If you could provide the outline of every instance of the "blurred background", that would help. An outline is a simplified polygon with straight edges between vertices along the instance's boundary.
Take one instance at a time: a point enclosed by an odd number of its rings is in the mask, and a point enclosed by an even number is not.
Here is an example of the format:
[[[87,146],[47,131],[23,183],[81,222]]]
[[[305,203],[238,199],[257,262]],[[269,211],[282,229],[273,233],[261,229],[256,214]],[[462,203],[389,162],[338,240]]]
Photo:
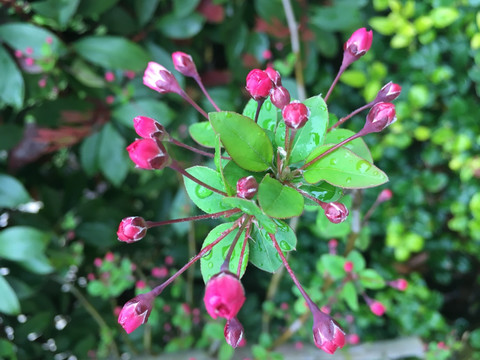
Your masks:
[[[120,219],[134,215],[157,221],[201,214],[187,197],[178,174],[169,169],[158,172],[137,171],[124,148],[135,139],[132,119],[138,115],[154,117],[178,139],[192,145],[187,126],[202,119],[178,95],[160,95],[141,84],[147,61],[156,61],[172,71],[186,91],[208,111],[214,111],[191,79],[184,78],[172,68],[171,53],[178,50],[191,54],[210,93],[221,108],[241,112],[249,98],[244,89],[246,75],[252,68],[274,66],[295,99],[297,95],[296,81],[303,82],[309,96],[326,93],[340,66],[344,43],[356,28],[366,27],[374,32],[372,49],[344,73],[329,100],[329,111],[339,118],[372,100],[382,86],[390,80],[402,86],[402,95],[395,101],[398,121],[383,132],[365,137],[376,164],[388,174],[391,181],[380,188],[363,190],[361,210],[365,214],[383,188],[392,189],[393,199],[380,205],[362,231],[358,247],[368,266],[386,279],[406,278],[410,285],[404,293],[386,286],[368,293],[388,308],[383,318],[373,315],[361,298],[356,305],[338,300],[331,308],[348,334],[359,335],[351,344],[414,336],[422,341],[425,359],[480,359],[480,208],[480,29],[480,0],[358,0],[292,1],[293,12],[299,27],[301,53],[293,53],[282,0],[102,0],[62,0],[26,1],[0,0],[0,359],[70,359],[137,358],[194,349],[218,359],[230,359],[234,351],[223,340],[223,323],[209,319],[200,300],[205,289],[198,266],[189,270],[158,298],[147,325],[127,336],[117,323],[118,311],[129,298],[154,286],[173,273],[198,251],[204,238],[218,221],[178,224],[151,230],[141,242],[128,245],[115,239]],[[288,333],[288,327],[306,311],[288,276],[267,274],[250,265],[243,280],[248,297],[239,317],[244,326],[251,359],[288,359],[273,347],[284,342],[300,353],[305,346],[312,346],[310,319],[294,333]],[[334,227],[314,212],[306,212],[297,222],[298,250],[288,258],[304,285],[318,298],[323,279],[321,255],[328,252],[328,240],[336,238],[341,248],[350,231],[350,221]],[[169,149],[187,167],[202,161],[178,148]],[[364,122],[364,113],[347,122],[345,127],[358,132]],[[300,77],[294,73],[297,59],[301,65]]]

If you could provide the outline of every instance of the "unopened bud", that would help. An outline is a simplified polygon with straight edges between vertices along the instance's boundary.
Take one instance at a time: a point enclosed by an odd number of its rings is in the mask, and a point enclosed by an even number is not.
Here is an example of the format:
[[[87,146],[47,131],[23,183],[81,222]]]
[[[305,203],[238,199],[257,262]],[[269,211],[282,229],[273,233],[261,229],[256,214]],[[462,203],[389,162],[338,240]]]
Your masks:
[[[253,176],[249,175],[251,176],[244,177],[238,180],[236,185],[237,191],[237,196],[241,198],[247,199],[251,199],[254,197],[258,190],[258,184],[256,180]]]
[[[172,58],[175,69],[185,76],[190,77],[197,77],[198,73],[194,62],[191,55],[178,51],[173,53],[172,54]]]
[[[400,95],[402,87],[396,83],[390,82],[385,85],[382,88],[377,94],[376,99],[375,97],[375,102],[390,102],[397,98]]]
[[[392,103],[379,102],[374,105],[371,109],[367,115],[365,124],[364,129],[368,132],[379,132],[397,120],[396,116],[395,107]]]
[[[236,317],[245,300],[245,295],[243,287],[239,279],[233,274],[229,272],[222,272],[210,278],[210,279],[206,285],[206,289],[204,297],[204,301],[206,309],[210,316],[214,319],[218,317],[222,317],[228,320]]]
[[[388,283],[391,287],[397,289],[401,291],[405,291],[408,287],[408,281],[402,278],[395,280]]]
[[[354,266],[353,262],[350,261],[346,261],[344,265],[344,271],[348,273],[352,272]]]
[[[142,116],[138,116],[133,119],[134,124],[134,128],[138,135],[144,138],[151,138],[156,140],[161,141],[168,135],[164,127],[160,123],[155,120],[148,117]]]
[[[373,300],[368,304],[370,308],[371,312],[377,316],[382,316],[385,312],[385,306],[381,303],[375,300]]]
[[[281,86],[278,86],[273,89],[270,95],[270,99],[273,105],[280,109],[282,109],[287,105],[290,103],[290,95],[288,91],[285,87]]]
[[[143,76],[143,83],[147,86],[156,91],[160,93],[167,93],[171,92],[181,94],[182,90],[176,79],[173,74],[160,64],[153,62],[149,62]]]
[[[233,319],[227,320],[224,330],[224,334],[226,342],[235,349],[239,345],[243,338],[244,333],[244,329],[242,325],[235,316]]]
[[[312,330],[313,330],[313,335],[314,341],[316,346],[329,354],[333,354],[338,348],[342,348],[345,344],[345,333],[336,321],[328,315],[324,313],[317,309],[318,310],[312,310],[314,319]]]
[[[349,212],[345,205],[341,203],[337,202],[331,202],[326,205],[324,209],[325,215],[331,223],[337,224],[342,222],[346,220],[346,219],[349,214]]]
[[[142,239],[146,234],[148,228],[146,221],[141,217],[135,216],[133,217],[128,217],[123,219],[120,224],[117,232],[117,236],[119,240],[125,242],[130,243],[138,241]]]
[[[345,43],[344,46],[344,51],[350,53],[354,57],[358,59],[366,53],[370,48],[372,44],[373,36],[372,30],[368,31],[364,28],[359,28],[361,29],[357,29]]]
[[[282,115],[286,126],[292,129],[298,129],[304,126],[308,120],[310,113],[310,111],[307,106],[300,102],[294,101],[284,107],[282,111]]]
[[[253,69],[248,73],[246,80],[246,89],[250,94],[253,99],[258,100],[267,97],[272,89],[273,85],[272,81],[266,72],[259,69]]]
[[[149,293],[145,294],[141,294],[132,299],[125,304],[122,309],[120,313],[118,318],[118,322],[124,329],[127,333],[131,333],[141,325],[147,322],[149,316],[152,309],[152,303],[155,297]]]
[[[393,196],[393,194],[391,190],[389,189],[383,189],[378,196],[377,201],[379,203],[386,202],[384,201],[389,201]]]
[[[281,86],[281,76],[279,72],[270,67],[267,67],[265,71],[273,83],[275,87]]]
[[[131,144],[127,147],[127,150],[131,159],[136,165],[138,167],[144,169],[151,170],[155,169],[159,170],[169,165],[171,160],[164,146],[152,139],[137,139]]]

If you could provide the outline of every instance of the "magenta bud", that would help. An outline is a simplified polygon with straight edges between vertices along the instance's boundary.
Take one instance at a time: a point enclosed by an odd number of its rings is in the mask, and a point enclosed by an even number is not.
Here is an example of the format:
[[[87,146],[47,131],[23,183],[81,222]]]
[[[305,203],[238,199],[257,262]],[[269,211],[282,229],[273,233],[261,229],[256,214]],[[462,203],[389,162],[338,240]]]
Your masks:
[[[408,281],[402,278],[395,280],[388,283],[391,287],[401,291],[405,291],[408,287]]]
[[[358,334],[350,334],[346,336],[346,341],[348,344],[355,345],[359,343],[360,342],[360,338]]]
[[[372,44],[373,36],[373,31],[368,31],[364,28],[359,28],[361,29],[357,29],[345,43],[344,46],[344,51],[349,53],[356,59],[357,59],[364,55],[370,48]]]
[[[324,313],[319,310],[313,312],[314,319],[313,328],[313,335],[314,341],[316,346],[329,354],[333,354],[338,348],[342,348],[346,342],[345,333],[336,321],[328,315]]]
[[[131,144],[126,148],[132,161],[140,168],[149,170],[158,169],[156,170],[162,169],[170,164],[171,160],[164,146],[152,139],[137,139]]]
[[[287,105],[290,103],[290,95],[288,91],[285,87],[281,86],[279,86],[274,88],[270,94],[270,99],[274,106],[275,106],[280,109],[282,109]]]
[[[238,347],[241,342],[243,338],[244,333],[244,329],[242,325],[235,316],[234,318],[227,320],[224,330],[224,334],[226,342],[231,346],[234,348]]]
[[[173,53],[172,54],[172,58],[175,69],[183,75],[189,77],[194,77],[192,78],[198,77],[198,73],[196,67],[191,55],[178,51]]]
[[[331,202],[326,205],[324,209],[325,215],[331,223],[337,224],[342,222],[346,220],[346,219],[349,214],[349,212],[345,205],[341,203],[337,202]]]
[[[146,234],[148,228],[146,221],[141,217],[135,216],[133,217],[128,217],[123,219],[120,224],[117,233],[118,240],[129,243],[135,242],[141,240]]]
[[[391,190],[389,189],[383,189],[378,196],[377,201],[379,203],[380,203],[391,200],[391,199],[393,196],[393,194]]]
[[[279,72],[274,69],[270,67],[267,67],[265,71],[273,83],[275,87],[281,86],[281,76]]]
[[[391,103],[379,102],[374,105],[371,109],[367,115],[365,125],[363,129],[368,132],[379,132],[397,120],[396,115],[395,106]]]
[[[400,95],[402,87],[396,83],[390,82],[385,85],[382,88],[377,94],[376,99],[375,97],[375,102],[390,102],[397,98]]]
[[[251,199],[254,197],[258,190],[258,184],[256,180],[253,176],[249,175],[251,176],[244,177],[238,180],[236,185],[237,191],[237,196],[241,198],[247,199]]]
[[[346,261],[344,265],[344,271],[348,273],[352,272],[354,266],[353,262],[350,261]]]
[[[149,293],[145,294],[141,294],[132,299],[125,304],[120,312],[118,319],[118,323],[122,326],[127,333],[131,333],[141,325],[147,322],[152,309],[152,303],[155,297]]]
[[[269,95],[271,90],[272,90],[273,84],[270,78],[266,72],[259,69],[254,69],[249,72],[246,78],[246,89],[249,93],[253,99],[257,100],[265,98]]]
[[[160,64],[153,62],[149,62],[143,76],[143,83],[147,86],[156,91],[160,93],[167,93],[171,92],[181,94],[182,90],[176,79],[173,74]]]
[[[375,300],[371,300],[368,302],[371,312],[377,316],[382,316],[385,312],[386,311],[385,306],[381,303]]]
[[[212,318],[222,317],[228,320],[236,317],[245,300],[245,296],[243,287],[239,279],[233,274],[229,272],[222,272],[210,278],[207,284],[204,299],[205,306],[207,311]]]
[[[297,101],[293,101],[284,107],[282,111],[282,115],[286,126],[290,128],[295,130],[303,127],[308,120],[309,114],[310,116],[310,111],[306,105]]]
[[[144,138],[150,138],[155,139],[161,142],[168,134],[165,129],[160,123],[155,120],[148,117],[142,116],[138,116],[133,119],[134,124],[134,128],[138,135]]]

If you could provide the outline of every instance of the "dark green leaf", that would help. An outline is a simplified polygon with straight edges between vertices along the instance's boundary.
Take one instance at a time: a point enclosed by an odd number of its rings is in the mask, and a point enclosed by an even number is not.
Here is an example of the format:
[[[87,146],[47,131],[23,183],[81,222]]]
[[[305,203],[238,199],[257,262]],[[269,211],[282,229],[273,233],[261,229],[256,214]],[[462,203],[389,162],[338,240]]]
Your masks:
[[[17,109],[21,109],[24,99],[24,95],[25,87],[23,78],[20,71],[17,67],[15,63],[5,49],[0,45],[0,70],[2,74],[2,81],[0,81],[0,108],[2,104],[10,105]]]
[[[137,116],[145,116],[158,120],[164,127],[168,126],[176,114],[164,103],[152,98],[145,98],[143,99],[134,100],[128,103],[116,106],[113,112],[113,119],[130,128],[133,128],[133,119]]]
[[[149,22],[152,18],[154,15],[159,2],[159,0],[136,0],[134,3],[134,8],[140,25],[142,26]]]
[[[100,1],[96,0],[82,0],[79,6],[78,13],[86,17],[97,16],[103,13],[114,6],[119,0],[104,0]]]
[[[270,141],[262,128],[255,123],[248,117],[232,112],[211,112],[209,116],[210,121],[216,133],[220,134],[222,142],[228,153],[239,166],[247,170],[260,172],[267,170],[271,165],[273,154],[273,149]]]
[[[181,18],[186,16],[190,14],[195,10],[198,5],[200,1],[201,0],[182,0],[178,1],[178,0],[173,3],[173,10],[176,17]]]
[[[83,61],[78,58],[76,58],[73,62],[69,71],[79,82],[89,87],[98,88],[104,88],[106,85],[105,79],[100,76],[92,69],[92,65],[90,65]]]
[[[344,147],[350,150],[357,155],[362,158],[369,162],[373,163],[373,159],[368,147],[362,138],[358,138],[344,145]],[[355,134],[353,131],[346,129],[334,129],[326,135],[324,143],[327,144],[337,144]]]
[[[187,39],[192,37],[198,34],[201,30],[205,22],[205,18],[197,13],[192,13],[188,16],[179,18],[175,14],[171,13],[162,17],[158,23],[157,27],[163,35],[169,38],[176,39]]]
[[[319,184],[313,185],[305,185],[300,187],[300,189],[306,192],[317,199],[324,202],[330,202],[337,201],[343,194],[341,188],[336,187],[326,182],[320,182]],[[319,206],[319,204],[305,197],[305,204],[310,205]]]
[[[113,246],[118,242],[115,228],[109,224],[102,222],[83,222],[77,227],[76,232],[76,236],[81,239],[86,243],[101,249],[105,249]]]
[[[99,168],[98,163],[98,157],[99,149],[101,141],[101,136],[98,132],[93,134],[87,138],[83,141],[80,147],[80,160],[83,168],[86,173],[90,176],[95,175]]]
[[[47,1],[36,2],[31,4],[32,8],[39,14],[54,20],[63,28],[67,25],[71,18],[75,13],[79,4],[80,0],[45,0]]]
[[[22,184],[15,178],[9,175],[0,174],[0,208],[15,208],[22,204],[24,204],[31,201],[31,197]]]
[[[4,276],[0,276],[0,294],[3,294],[0,298],[0,312],[9,315],[16,315],[20,313],[20,304],[18,300],[17,296],[12,288],[9,284],[5,279]]]
[[[205,147],[211,148],[215,148],[215,137],[216,135],[209,121],[202,121],[204,122],[195,123],[189,126],[189,130],[190,136],[199,144]]]
[[[276,233],[276,226],[274,221],[264,214],[254,201],[233,197],[226,197],[222,199],[223,204],[232,208],[239,208],[243,212],[247,214],[255,216],[260,226],[270,233]]]
[[[296,190],[284,185],[277,180],[272,178],[267,174],[259,185],[258,195],[258,199],[260,206],[265,213],[270,216],[276,218],[288,218],[301,215],[303,211],[304,201],[303,196],[299,194]]]
[[[10,150],[18,144],[22,138],[23,134],[23,129],[21,126],[13,124],[4,124],[0,126],[0,150]]]
[[[354,285],[352,281],[345,283],[345,284],[341,292],[341,295],[349,307],[352,311],[358,311],[359,307],[358,300],[358,296]]]
[[[125,149],[126,143],[124,139],[113,126],[113,125],[109,123],[105,125],[100,134],[100,140],[97,164],[102,172],[111,183],[118,187],[122,184],[127,174],[131,162]]]

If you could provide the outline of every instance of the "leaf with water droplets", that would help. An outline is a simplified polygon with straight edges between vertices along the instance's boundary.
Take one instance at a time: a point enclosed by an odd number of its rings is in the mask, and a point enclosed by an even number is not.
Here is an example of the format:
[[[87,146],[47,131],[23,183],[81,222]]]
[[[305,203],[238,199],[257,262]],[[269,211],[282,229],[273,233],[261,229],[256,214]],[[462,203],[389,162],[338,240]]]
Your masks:
[[[325,156],[306,168],[303,174],[305,180],[309,183],[314,184],[322,180],[324,180],[333,185],[338,186],[343,188],[354,189],[366,188],[378,186],[388,181],[388,176],[381,170],[371,163],[355,154],[350,150],[344,147],[340,147],[331,153]],[[333,145],[322,145],[317,148],[309,155],[305,161],[307,163],[329,149]]]
[[[296,163],[304,160],[311,151],[320,145],[323,144],[328,123],[328,112],[327,107],[322,97],[319,95],[309,98],[303,102],[310,110],[309,120],[306,122],[305,126],[297,131],[293,143],[290,159],[290,163]],[[285,124],[282,120],[278,126],[275,139],[278,145],[284,147],[285,139]]]
[[[194,141],[201,145],[205,147],[211,148],[215,148],[215,139],[216,135],[209,121],[203,121],[190,125],[189,130],[190,135]]]
[[[252,232],[252,236],[250,240],[250,262],[260,269],[269,272],[275,272],[282,264],[281,259],[268,233],[265,229],[259,229],[255,227]],[[283,253],[295,250],[297,241],[295,233],[284,221],[274,219],[277,226],[275,237]]]
[[[358,138],[352,141],[351,141],[344,145],[344,147],[350,150],[357,155],[366,160],[373,163],[373,159],[370,151],[364,140],[362,138]],[[337,144],[355,134],[353,131],[346,129],[334,129],[326,135],[325,140],[325,144]]]
[[[283,184],[277,180],[272,178],[267,174],[259,185],[258,195],[258,199],[261,209],[269,216],[275,218],[281,218],[283,219],[301,215],[303,211],[304,204],[304,200],[302,195],[294,189]]]
[[[272,104],[268,97],[263,104],[260,111],[258,118],[257,124],[264,129],[270,131],[274,132],[277,122],[277,118],[279,110]],[[251,99],[245,107],[243,111],[243,115],[248,117],[254,120],[254,119],[258,104],[254,99]]]
[[[247,214],[255,216],[256,219],[261,227],[265,228],[269,233],[276,233],[276,225],[274,221],[269,217],[263,213],[261,209],[257,206],[255,202],[250,200],[234,197],[226,197],[222,199],[223,203],[228,206],[234,208],[239,208],[243,212]]]
[[[203,256],[200,260],[200,264],[202,276],[205,283],[214,275],[216,275],[220,270],[220,268],[224,261],[227,253],[239,229],[238,228],[234,230],[212,248],[212,250]],[[240,260],[240,256],[244,240],[244,231],[240,236],[240,237],[233,251],[229,266],[229,270],[236,275]],[[230,222],[219,225],[210,231],[203,243],[202,248],[212,243],[219,238],[222,233],[232,227],[234,223]],[[247,242],[241,267],[240,277],[242,277],[246,269],[249,257],[249,244]]]
[[[213,213],[231,209],[232,208],[222,204],[221,199],[222,201],[223,196],[204,187],[189,179],[184,176],[185,187],[189,197],[200,209],[207,213]],[[185,170],[190,174],[210,186],[221,191],[225,191],[221,175],[213,169],[201,166],[195,166]]]
[[[326,182],[323,181],[319,183],[314,185],[304,185],[300,186],[300,189],[306,192],[317,199],[323,202],[331,202],[336,201],[342,197],[343,193],[342,189],[334,186]],[[305,205],[315,206],[319,206],[319,204],[305,197]]]

